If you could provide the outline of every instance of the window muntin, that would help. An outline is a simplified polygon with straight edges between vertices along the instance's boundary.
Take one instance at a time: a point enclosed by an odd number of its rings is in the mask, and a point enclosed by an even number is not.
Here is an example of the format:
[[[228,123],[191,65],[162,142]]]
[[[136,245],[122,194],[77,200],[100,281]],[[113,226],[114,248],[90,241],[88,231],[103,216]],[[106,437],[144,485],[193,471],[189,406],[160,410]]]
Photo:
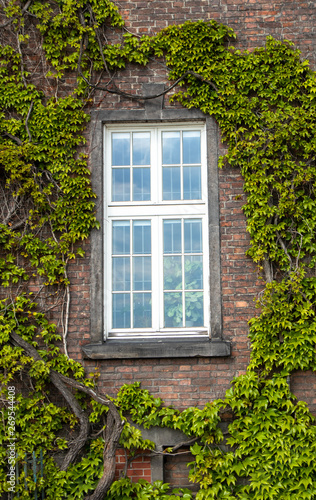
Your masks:
[[[107,175],[106,181],[108,203],[105,216],[108,223],[106,233],[107,255],[112,254],[105,280],[107,309],[106,314],[106,329],[109,336],[166,336],[204,335],[209,332],[208,246],[205,133],[203,125],[181,125],[170,127],[106,127],[106,155]],[[175,177],[176,188],[166,190],[168,174]]]

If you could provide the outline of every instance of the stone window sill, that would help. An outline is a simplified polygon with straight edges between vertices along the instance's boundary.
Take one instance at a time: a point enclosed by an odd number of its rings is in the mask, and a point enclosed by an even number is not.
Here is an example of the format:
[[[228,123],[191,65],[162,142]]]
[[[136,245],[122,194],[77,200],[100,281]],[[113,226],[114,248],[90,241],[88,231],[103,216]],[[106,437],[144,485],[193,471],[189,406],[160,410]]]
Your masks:
[[[85,358],[92,359],[129,359],[152,358],[173,358],[210,357],[225,357],[230,356],[231,352],[230,342],[217,339],[211,340],[199,339],[191,340],[153,340],[149,339],[143,340],[112,340],[102,343],[92,343],[84,345],[82,348]]]

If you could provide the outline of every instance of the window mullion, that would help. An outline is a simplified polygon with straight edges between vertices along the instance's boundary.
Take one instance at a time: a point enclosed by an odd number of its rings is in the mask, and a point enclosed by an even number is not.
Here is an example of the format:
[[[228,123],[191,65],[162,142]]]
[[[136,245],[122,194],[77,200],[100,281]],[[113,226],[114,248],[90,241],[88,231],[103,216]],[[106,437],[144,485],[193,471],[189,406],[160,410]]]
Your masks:
[[[133,270],[134,272],[133,265],[133,222],[134,221],[130,220],[130,257],[129,255],[130,261],[130,316],[131,314],[130,319],[131,319],[130,324],[131,328],[133,328],[134,323],[133,298],[133,291],[134,293],[133,287],[134,289],[133,282]]]
[[[159,319],[160,317],[161,303],[160,299],[161,275],[161,264],[160,260],[161,255],[160,246],[160,238],[159,217],[152,218],[152,327],[154,331],[159,331],[160,327]]]
[[[180,138],[180,199],[183,200],[184,198],[184,194],[183,175],[183,131],[181,131]]]
[[[181,225],[182,229],[181,234],[181,251],[182,271],[182,297],[183,323],[183,327],[185,327],[185,278],[184,259],[184,218],[182,218],[181,221]]]

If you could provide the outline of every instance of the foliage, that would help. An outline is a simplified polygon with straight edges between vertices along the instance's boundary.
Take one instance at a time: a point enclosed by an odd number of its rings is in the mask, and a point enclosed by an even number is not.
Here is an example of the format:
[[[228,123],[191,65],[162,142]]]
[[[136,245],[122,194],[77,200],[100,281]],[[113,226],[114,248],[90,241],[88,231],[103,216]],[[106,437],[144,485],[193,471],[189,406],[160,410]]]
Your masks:
[[[248,253],[265,277],[266,287],[258,302],[261,314],[250,321],[251,358],[247,373],[235,379],[225,398],[208,404],[203,409],[189,408],[180,412],[140,389],[139,383],[122,387],[115,401],[125,425],[120,437],[120,445],[126,449],[131,460],[141,450],[151,450],[155,444],[142,438],[139,430],[127,421],[127,417],[146,428],[157,425],[178,429],[197,440],[191,448],[195,460],[191,463],[190,478],[201,486],[196,499],[316,499],[315,423],[305,403],[296,402],[287,385],[287,377],[295,370],[315,370],[316,244],[315,152],[316,88],[315,75],[288,42],[279,42],[269,37],[264,48],[242,53],[226,43],[236,37],[231,29],[214,21],[171,26],[152,37],[145,36],[140,39],[126,31],[114,44],[106,43],[105,28],[122,29],[123,22],[116,7],[108,0],[66,0],[21,2],[9,0],[4,11],[9,44],[0,46],[0,143],[1,192],[0,257],[1,285],[11,292],[1,303],[1,348],[0,367],[1,397],[8,402],[8,387],[19,375],[24,383],[16,409],[17,460],[23,462],[30,453],[44,451],[44,477],[38,485],[48,499],[83,498],[95,490],[102,475],[104,446],[110,407],[81,393],[75,394],[83,413],[88,412],[91,425],[96,434],[85,447],[83,454],[62,471],[54,458],[63,454],[78,435],[79,417],[54,400],[50,378],[53,371],[81,383],[85,387],[95,387],[97,376],[86,377],[82,366],[67,357],[66,345],[69,297],[68,261],[84,254],[78,243],[87,238],[92,228],[98,227],[85,155],[79,152],[84,143],[83,134],[88,118],[83,106],[88,106],[92,88],[125,95],[116,86],[112,71],[123,68],[128,63],[146,64],[152,58],[165,58],[171,80],[178,80],[180,88],[172,98],[189,108],[198,108],[218,121],[229,150],[220,162],[241,168],[247,200],[244,208],[251,240]],[[169,491],[168,485],[140,481],[134,484],[124,476],[110,486],[106,498],[167,499],[192,499],[191,493],[184,490]],[[54,77],[55,92],[42,82],[36,87],[23,56],[30,42],[30,18],[35,19],[49,71],[47,78]],[[28,499],[36,486],[22,471],[19,494]],[[46,313],[52,308],[59,308],[63,320],[62,337]],[[34,348],[40,357],[36,360],[12,340],[14,332]],[[231,412],[227,440],[219,426],[223,413]],[[0,468],[0,493],[8,491],[5,466]],[[9,427],[1,424],[0,434],[1,445],[9,439]],[[3,422],[7,422],[9,411],[7,404],[2,409]],[[1,463],[5,464],[6,448],[1,446]],[[23,480],[28,481],[28,491],[24,491]],[[70,91],[65,82],[68,76],[71,82]]]

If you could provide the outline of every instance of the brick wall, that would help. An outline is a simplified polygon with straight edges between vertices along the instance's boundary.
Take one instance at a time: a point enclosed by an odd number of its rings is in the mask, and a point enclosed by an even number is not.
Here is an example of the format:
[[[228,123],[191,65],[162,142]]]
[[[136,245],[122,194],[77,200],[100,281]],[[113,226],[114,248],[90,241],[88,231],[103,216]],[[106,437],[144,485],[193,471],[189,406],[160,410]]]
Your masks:
[[[220,184],[220,208],[222,271],[223,324],[224,338],[232,341],[232,354],[231,358],[193,359],[129,360],[101,361],[97,363],[85,360],[87,371],[93,371],[96,365],[101,372],[100,387],[107,393],[114,394],[123,383],[141,381],[143,387],[179,408],[195,405],[201,406],[211,399],[223,397],[230,384],[232,378],[244,372],[249,361],[248,320],[257,313],[254,300],[263,288],[263,283],[258,279],[256,266],[245,255],[249,242],[245,218],[242,212],[242,206],[245,201],[242,178],[237,170],[226,168],[219,172]],[[186,20],[209,19],[213,18],[232,27],[237,35],[237,44],[242,48],[250,48],[263,45],[266,35],[293,40],[302,51],[302,56],[316,62],[313,47],[315,35],[313,1],[276,1],[272,2],[244,0],[141,1],[120,0],[119,6],[128,27],[132,32],[153,34],[161,28],[173,23],[181,23]],[[89,341],[89,246],[87,242],[86,246],[86,257],[71,265],[69,273],[72,282],[71,291],[71,318],[68,338],[70,355],[82,360],[81,345]],[[119,73],[117,79],[122,89],[140,91],[142,83],[149,82],[162,83],[166,82],[166,70],[156,61],[144,69],[132,65]],[[117,96],[105,95],[100,92],[95,94],[94,109],[121,109],[140,108],[144,105],[138,101],[131,101]],[[299,390],[303,379],[308,386],[312,376],[293,375],[293,390],[315,408],[315,398],[308,390]],[[170,106],[167,99],[164,106]]]
[[[97,368],[101,371],[99,389],[113,396],[122,384],[140,381],[143,388],[149,389],[153,395],[163,398],[166,403],[182,409],[192,405],[203,406],[207,401],[223,397],[232,379],[245,371],[249,360],[248,320],[257,313],[254,301],[265,285],[258,278],[256,266],[245,255],[249,242],[242,206],[245,202],[242,178],[237,170],[225,168],[219,172],[222,284],[223,325],[224,339],[232,341],[232,355],[228,358],[105,360],[98,362],[83,360],[88,373]],[[313,1],[293,0],[268,2],[264,0],[166,0],[137,1],[121,0],[118,4],[125,20],[127,28],[134,33],[151,35],[173,23],[180,24],[187,20],[214,19],[232,27],[237,35],[236,45],[243,49],[252,49],[257,46],[263,46],[267,35],[271,35],[278,39],[290,39],[302,52],[302,57],[310,60],[315,68],[315,10]],[[81,346],[89,341],[89,244],[86,243],[86,259],[81,259],[70,266],[69,276],[72,282],[71,291],[71,317],[68,339],[70,356],[82,360]],[[166,72],[159,62],[152,62],[145,69],[130,65],[118,74],[117,79],[121,90],[141,92],[143,83],[166,83]],[[316,414],[316,374],[298,372],[291,377],[291,389],[300,398],[308,403]],[[142,109],[143,103],[97,92],[94,97],[93,109]],[[141,459],[128,469],[128,475],[133,478],[150,478],[147,466]],[[178,486],[183,480],[183,473],[174,472],[174,464],[170,462],[166,478]],[[118,469],[123,469],[124,456],[118,455]],[[171,106],[165,98],[165,107]],[[176,474],[180,474],[178,483]]]
[[[144,455],[144,456],[140,456],[129,462],[129,457],[125,456],[124,450],[119,449],[116,453],[116,459],[117,463],[115,479],[118,479],[125,476],[129,478],[134,482],[137,482],[140,478],[150,482],[151,480],[151,468],[150,459],[145,456],[145,451],[141,451]]]
[[[198,491],[198,485],[190,482],[188,478],[188,474],[190,469],[187,464],[190,462],[194,461],[194,456],[189,452],[189,448],[183,447],[177,450],[177,455],[171,456],[166,456],[164,459],[164,481],[171,485],[183,488],[187,488],[194,492]]]

